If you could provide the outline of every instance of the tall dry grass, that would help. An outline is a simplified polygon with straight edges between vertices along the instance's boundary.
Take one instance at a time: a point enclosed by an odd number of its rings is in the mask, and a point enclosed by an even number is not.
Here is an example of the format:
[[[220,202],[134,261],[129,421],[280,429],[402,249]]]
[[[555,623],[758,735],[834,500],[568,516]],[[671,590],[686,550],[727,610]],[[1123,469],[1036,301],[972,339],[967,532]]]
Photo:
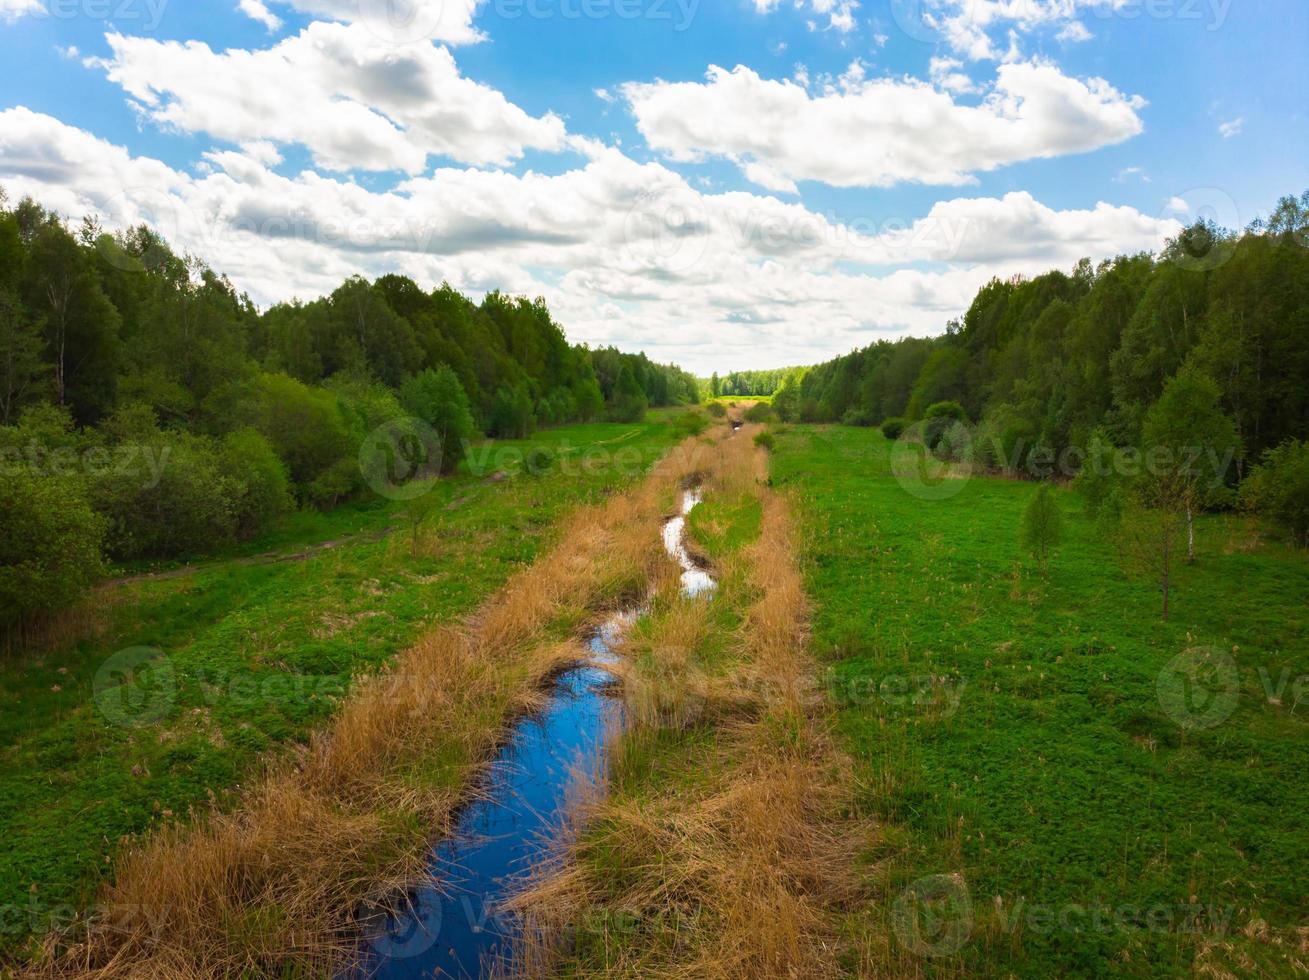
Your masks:
[[[873,826],[854,815],[849,764],[829,732],[829,710],[815,683],[816,667],[807,654],[807,606],[787,504],[763,485],[764,461],[745,431],[724,443],[716,466],[705,475],[709,493],[756,495],[763,506],[759,540],[720,568],[720,595],[713,601],[740,610],[742,623],[728,642],[728,662],[702,656],[709,631],[724,621],[704,602],[661,596],[644,635],[634,638],[623,664],[630,725],[611,757],[611,795],[595,794],[575,819],[585,827],[572,847],[515,899],[514,908],[527,924],[523,961],[529,974],[690,978],[823,977],[841,974],[841,917],[863,892],[856,858],[872,842]],[[681,712],[670,712],[666,701],[678,691],[686,691]],[[668,739],[671,727],[695,727],[686,737]],[[648,690],[657,693],[634,706],[631,700]],[[671,688],[658,683],[668,675],[681,681]]]
[[[675,449],[634,489],[577,511],[562,528],[555,548],[515,576],[466,623],[437,628],[400,656],[389,670],[359,683],[328,726],[304,747],[270,762],[233,811],[195,814],[127,850],[118,861],[101,905],[114,913],[90,923],[83,937],[49,937],[47,964],[32,971],[38,975],[163,978],[331,975],[357,945],[360,913],[395,901],[426,878],[429,840],[448,830],[457,806],[475,783],[475,773],[492,759],[508,720],[540,702],[544,683],[566,665],[585,657],[577,640],[559,636],[559,624],[577,623],[665,573],[658,527],[678,486],[711,464],[713,443],[693,438]],[[432,760],[462,759],[461,772]]]

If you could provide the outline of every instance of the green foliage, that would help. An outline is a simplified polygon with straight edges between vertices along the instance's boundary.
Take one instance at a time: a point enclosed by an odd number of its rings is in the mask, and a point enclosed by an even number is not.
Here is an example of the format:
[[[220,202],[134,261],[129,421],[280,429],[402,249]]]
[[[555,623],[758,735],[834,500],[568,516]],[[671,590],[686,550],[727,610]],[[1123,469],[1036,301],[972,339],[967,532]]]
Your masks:
[[[0,626],[8,629],[20,626],[35,615],[57,611],[80,598],[103,572],[100,549],[105,523],[90,507],[81,481],[76,478],[35,474],[18,465],[6,463],[0,481]]]
[[[467,396],[453,371],[448,366],[442,365],[435,369],[426,369],[406,381],[400,391],[400,399],[405,408],[432,428],[441,440],[441,473],[451,474],[464,457],[468,444],[476,433]]]
[[[221,448],[222,472],[230,484],[236,536],[240,538],[248,538],[266,529],[274,520],[292,509],[294,505],[289,475],[285,466],[267,439],[255,430],[244,427],[224,435]]]
[[[713,417],[721,419],[727,415],[727,408],[720,402],[714,401],[708,403],[706,407],[707,412]]]
[[[646,393],[637,380],[634,368],[629,364],[623,363],[614,390],[614,396],[610,415],[612,420],[620,422],[636,422],[643,419],[648,407],[648,399]]]
[[[755,423],[765,423],[775,420],[777,416],[770,404],[766,402],[756,402],[743,412],[743,419],[748,422]]]
[[[1256,513],[1283,529],[1299,547],[1309,546],[1309,443],[1298,440],[1290,439],[1280,445],[1265,452],[1260,462],[1241,487],[1241,504]]]
[[[903,432],[906,426],[905,419],[898,417],[891,417],[883,421],[880,430],[885,438],[893,441],[899,438]]]
[[[931,404],[923,414],[923,439],[928,448],[935,451],[954,429],[967,421],[967,416],[962,406],[953,401],[944,401]]]
[[[876,420],[869,408],[862,406],[853,406],[845,411],[841,418],[841,424],[850,426],[863,427],[870,427],[876,425]]]
[[[1061,514],[1057,500],[1048,483],[1042,483],[1023,511],[1021,526],[1021,537],[1023,546],[1037,562],[1043,571],[1047,570],[1054,550],[1058,547],[1061,537]]]
[[[489,417],[488,434],[501,438],[524,438],[534,430],[536,422],[530,397],[524,389],[518,388],[511,389],[501,388],[496,392]]]
[[[777,443],[775,437],[772,433],[765,431],[756,434],[753,439],[753,444],[771,452]]]
[[[674,417],[673,422],[674,427],[683,437],[702,434],[708,427],[709,421],[705,414],[696,410],[690,410],[680,413]]]
[[[261,374],[249,385],[237,407],[235,422],[255,429],[267,438],[287,467],[300,499],[316,502],[328,502],[348,496],[358,475],[353,455],[357,447],[350,423],[336,394],[325,390],[311,387],[285,374]],[[353,478],[347,478],[351,466],[356,470]]]

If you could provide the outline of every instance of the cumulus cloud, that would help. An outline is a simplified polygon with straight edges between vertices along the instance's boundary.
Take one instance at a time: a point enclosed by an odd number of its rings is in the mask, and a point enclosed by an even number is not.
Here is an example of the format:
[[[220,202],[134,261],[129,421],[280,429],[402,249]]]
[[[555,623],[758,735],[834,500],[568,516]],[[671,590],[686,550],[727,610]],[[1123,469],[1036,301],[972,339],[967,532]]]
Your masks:
[[[71,218],[97,212],[110,228],[149,220],[176,245],[203,257],[262,303],[327,293],[348,275],[399,271],[428,288],[444,280],[476,295],[494,288],[545,297],[575,341],[615,343],[706,371],[725,362],[758,366],[819,360],[883,336],[937,333],[990,277],[1070,265],[1085,254],[1095,258],[1157,247],[1181,225],[1104,203],[1087,210],[1055,211],[1026,194],[940,202],[918,218],[880,214],[838,219],[771,196],[738,192],[706,194],[660,163],[638,163],[614,148],[592,144],[585,164],[553,175],[445,167],[382,192],[308,170],[290,177],[273,172],[267,144],[209,152],[199,173],[183,172],[21,107],[0,112],[0,179],[13,195],[29,193]]]
[[[626,83],[621,90],[648,145],[677,161],[696,161],[712,155],[762,167],[776,179],[815,180],[842,187],[885,187],[907,182],[940,185],[969,184],[972,174],[1027,160],[1082,152],[1121,142],[1143,131],[1137,111],[1145,105],[1144,99],[1123,94],[1101,79],[1076,80],[1047,64],[1019,63],[999,66],[992,90],[978,105],[963,105],[942,88],[912,79],[864,79],[860,69],[814,93],[801,81],[764,79],[745,65],[729,70],[711,65],[705,82]],[[950,70],[951,62],[937,62],[937,76],[945,86],[961,86],[967,79]]]
[[[808,23],[811,30],[825,29],[847,34],[855,29],[854,13],[860,6],[858,0],[793,0],[795,9],[809,12],[811,16]],[[776,10],[781,4],[781,0],[752,0],[757,13],[766,14]]]
[[[239,0],[239,10],[258,22],[271,32],[280,29],[282,23],[281,19],[270,10],[262,0]]]
[[[1133,0],[920,0],[915,4],[893,3],[892,13],[901,28],[916,39],[944,42],[958,55],[974,60],[1010,60],[1019,57],[1019,38],[1042,29],[1056,30],[1057,39],[1067,44],[1088,40],[1093,35],[1079,18],[1088,12],[1103,16],[1124,6]]]
[[[183,43],[109,34],[110,58],[90,61],[127,92],[143,115],[158,124],[187,132],[201,132],[237,144],[258,140],[306,146],[319,166],[331,170],[395,170],[414,174],[425,169],[430,154],[444,155],[463,163],[504,165],[519,157],[528,148],[559,150],[565,143],[565,126],[553,113],[535,118],[507,100],[500,92],[462,76],[449,50],[427,41],[398,45],[383,41],[362,25],[319,22],[267,49],[215,51],[199,40]]]
[[[434,41],[456,44],[474,43],[484,39],[484,35],[471,25],[482,0],[276,0],[279,4],[302,13],[346,23],[358,24],[380,40],[392,43]]]
[[[40,0],[0,0],[0,21],[11,23],[25,15],[43,13],[45,8]]]

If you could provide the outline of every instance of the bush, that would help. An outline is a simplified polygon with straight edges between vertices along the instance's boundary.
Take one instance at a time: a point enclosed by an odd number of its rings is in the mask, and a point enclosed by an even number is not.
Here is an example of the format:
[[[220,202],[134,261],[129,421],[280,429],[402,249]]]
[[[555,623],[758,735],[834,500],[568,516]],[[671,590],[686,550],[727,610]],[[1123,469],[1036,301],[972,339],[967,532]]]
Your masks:
[[[71,478],[36,475],[21,471],[5,472],[0,484],[0,626],[12,629],[38,614],[53,612],[77,601],[104,571],[100,552],[106,522],[92,510],[81,481]]]
[[[753,441],[755,445],[771,452],[775,446],[775,438],[771,432],[760,432],[755,435]]]
[[[134,428],[130,440],[120,444],[119,451],[128,446],[132,464],[108,467],[91,478],[91,498],[95,507],[108,521],[106,543],[109,554],[117,559],[168,558],[208,552],[234,539],[238,528],[238,499],[241,495],[241,480],[232,478],[220,463],[220,445],[209,437]]]
[[[519,388],[508,389],[503,387],[496,390],[491,408],[488,429],[490,435],[499,438],[524,438],[534,431],[536,422],[531,398],[525,389]]]
[[[247,397],[241,401],[238,421],[255,429],[267,438],[287,467],[300,497],[316,503],[332,503],[349,494],[358,486],[357,439],[337,395],[331,392],[310,387],[284,374],[263,374],[253,382]],[[353,474],[352,479],[345,479],[347,471]]]
[[[904,419],[899,417],[894,417],[886,419],[882,424],[881,431],[886,439],[893,441],[899,439],[903,432],[906,426]]]
[[[708,426],[708,419],[700,411],[689,410],[678,415],[674,420],[674,427],[680,435],[687,436],[700,435]]]
[[[727,410],[725,406],[719,402],[710,402],[706,407],[707,412],[714,418],[722,418],[726,416]]]
[[[949,401],[943,401],[930,405],[924,415],[924,441],[928,448],[935,450],[950,431],[968,419],[960,403]]]
[[[244,428],[225,435],[222,445],[222,467],[232,486],[232,505],[237,537],[249,538],[265,529],[273,520],[293,507],[289,473],[267,439],[253,429]]]
[[[1309,546],[1309,443],[1294,439],[1288,439],[1276,447],[1265,452],[1259,465],[1254,469],[1241,488],[1240,499],[1242,506],[1258,513],[1285,530],[1299,547]]]
[[[453,472],[464,457],[469,442],[473,437],[475,428],[467,395],[454,372],[448,366],[442,365],[434,370],[428,369],[408,379],[401,388],[400,399],[405,408],[432,428],[441,440],[440,474],[447,475]]]
[[[769,404],[765,402],[757,402],[744,412],[743,417],[745,421],[753,423],[765,423],[771,421],[775,418],[775,414]]]
[[[860,427],[870,427],[874,425],[875,421],[871,411],[864,407],[855,406],[846,410],[841,419],[842,425]]]

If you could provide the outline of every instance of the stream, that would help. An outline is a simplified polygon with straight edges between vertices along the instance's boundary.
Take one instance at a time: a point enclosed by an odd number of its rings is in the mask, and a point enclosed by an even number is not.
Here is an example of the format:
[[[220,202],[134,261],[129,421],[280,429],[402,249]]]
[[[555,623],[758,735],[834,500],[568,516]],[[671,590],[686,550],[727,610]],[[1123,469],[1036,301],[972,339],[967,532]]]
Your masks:
[[[580,786],[604,771],[606,742],[621,721],[622,701],[605,690],[614,680],[603,666],[614,661],[613,647],[643,609],[635,605],[613,614],[589,637],[590,658],[558,675],[545,708],[515,722],[474,799],[460,811],[453,834],[434,846],[429,864],[439,888],[427,886],[412,894],[406,914],[389,916],[365,944],[360,965],[346,976],[387,978],[482,977],[511,969],[518,923],[510,916],[497,915],[497,907],[559,843],[554,839]],[[683,489],[679,513],[663,523],[663,546],[682,569],[682,590],[688,596],[708,595],[715,587],[714,579],[691,556],[686,543],[687,515],[702,501],[699,487]]]

